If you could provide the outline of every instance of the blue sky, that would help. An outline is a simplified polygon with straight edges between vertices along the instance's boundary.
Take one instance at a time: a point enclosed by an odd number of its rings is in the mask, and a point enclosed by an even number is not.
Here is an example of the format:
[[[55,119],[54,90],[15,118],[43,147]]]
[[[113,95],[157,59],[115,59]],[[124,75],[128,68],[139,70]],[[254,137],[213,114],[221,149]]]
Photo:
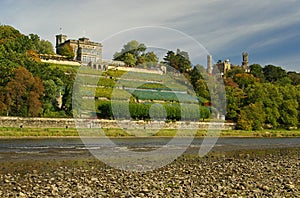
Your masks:
[[[205,1],[189,0],[182,1],[178,0],[153,0],[149,1],[139,0],[130,1],[112,0],[54,0],[50,1],[30,0],[19,1],[15,0],[0,0],[0,23],[14,26],[25,34],[36,33],[43,39],[49,40],[54,44],[56,34],[60,33],[60,29],[70,38],[88,37],[92,40],[104,43],[103,51],[105,58],[110,58],[114,51],[120,50],[123,44],[134,36],[140,41],[151,47],[154,39],[158,43],[160,37],[161,46],[168,46],[172,51],[178,48],[190,51],[195,51],[191,44],[192,40],[177,39],[176,31],[180,31],[182,35],[190,36],[204,48],[203,53],[211,53],[215,61],[229,58],[233,64],[241,64],[241,53],[246,50],[249,54],[249,63],[270,64],[281,66],[287,70],[300,72],[300,1],[294,0],[254,0],[250,1],[238,0],[209,0]],[[149,26],[162,27],[160,31],[149,35]],[[193,63],[205,64],[205,60],[194,58]],[[136,34],[135,28],[139,29],[146,26],[143,31]],[[167,28],[171,28],[171,36],[166,36]],[[116,39],[121,37],[124,39]]]

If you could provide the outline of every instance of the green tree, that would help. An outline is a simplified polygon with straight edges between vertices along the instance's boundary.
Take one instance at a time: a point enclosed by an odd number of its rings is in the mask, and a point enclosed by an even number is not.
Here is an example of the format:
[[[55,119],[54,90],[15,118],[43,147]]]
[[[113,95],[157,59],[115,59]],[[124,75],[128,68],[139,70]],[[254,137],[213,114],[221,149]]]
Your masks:
[[[168,51],[165,57],[164,58],[164,64],[165,64],[174,68],[180,72],[183,73],[187,73],[191,68],[191,63],[189,59],[187,59],[188,55],[181,55],[182,53],[185,54],[188,52],[184,52],[184,53],[179,50],[176,51],[181,53],[177,54],[176,54],[172,51]]]
[[[137,61],[134,56],[134,55],[130,53],[126,53],[124,56],[123,60],[121,61],[124,61],[125,64],[129,66],[135,66]]]
[[[55,54],[53,48],[54,50],[52,43],[50,41],[44,40],[40,40],[37,48],[37,53],[40,54]]]
[[[198,79],[196,83],[195,84],[194,90],[197,95],[198,96],[204,98],[208,100],[210,100],[210,95],[209,90],[207,84],[207,82],[203,79]]]
[[[291,80],[293,85],[300,85],[300,73],[292,72],[288,72],[288,74],[287,72],[288,76]]]
[[[3,58],[0,58],[0,86],[5,86],[10,80],[13,74],[14,69],[18,66],[12,62],[8,59],[5,58],[5,54]],[[1,55],[1,45],[0,47],[0,57]],[[6,53],[5,51],[4,53]]]
[[[5,103],[5,88],[0,86],[0,115],[4,113],[6,111],[6,107],[7,107]]]
[[[236,76],[238,74],[243,74],[246,72],[240,67],[233,67],[225,74],[226,78],[232,78],[233,80],[234,76]]]
[[[12,27],[8,25],[0,25],[0,39],[2,44],[3,42],[4,44],[5,40],[14,39],[21,36],[22,35],[19,31]]]
[[[265,119],[265,113],[263,110],[263,105],[259,102],[257,103],[251,104],[242,108],[239,115],[238,116],[237,127],[238,129],[247,130],[258,130],[262,129]]]
[[[263,68],[262,67],[260,64],[253,64],[249,66],[250,68],[250,73],[254,75],[254,77],[261,79],[261,82],[265,81],[264,80]]]
[[[287,129],[290,127],[296,127],[298,124],[299,123],[298,118],[298,111],[297,109],[299,105],[297,101],[298,100],[289,99],[291,100],[286,100],[282,103],[280,111],[280,120],[281,126],[287,128]]]
[[[198,64],[196,65],[191,69],[189,73],[189,77],[190,81],[194,88],[196,84],[196,82],[200,79],[204,79],[204,76],[202,76],[206,74],[206,70],[202,65]]]
[[[31,34],[27,36],[22,34],[17,30],[9,26],[0,26],[0,87],[2,90],[0,94],[1,108],[2,113],[9,113],[9,115],[17,115],[28,116],[37,115],[36,110],[41,110],[39,101],[43,103],[42,107],[44,112],[47,108],[47,100],[49,105],[48,106],[51,111],[62,111],[58,108],[55,108],[55,104],[50,104],[53,99],[49,99],[52,90],[47,90],[43,96],[31,92],[26,89],[26,96],[19,97],[22,94],[16,95],[13,91],[20,89],[20,93],[23,93],[19,83],[15,80],[17,68],[21,65],[35,78],[39,77],[43,81],[42,83],[52,80],[61,91],[64,96],[65,107],[70,106],[71,96],[68,88],[74,81],[70,77],[73,71],[65,71],[58,67],[53,67],[52,65],[40,62],[37,53],[53,53],[53,49],[52,45],[49,41],[41,40],[39,36],[35,34]],[[18,107],[17,103],[19,99],[21,106],[18,113],[16,110]],[[69,108],[64,108],[65,111],[69,113]],[[17,100],[12,99],[14,94]],[[37,84],[41,84],[37,79]],[[25,76],[26,72],[22,72]]]
[[[143,55],[138,56],[137,63],[140,64],[144,65],[148,67],[154,66],[157,65],[158,61],[158,59],[157,55],[153,52],[149,52],[145,53],[141,54]]]
[[[73,73],[71,74],[66,76],[63,82],[64,82],[64,85],[62,89],[62,96],[63,94],[62,101],[62,110],[64,110],[66,115],[68,116],[72,116],[72,101],[73,87],[76,75],[77,74]]]
[[[280,111],[281,105],[283,101],[283,96],[279,89],[279,86],[275,84],[267,83],[256,83],[253,85],[248,87],[245,92],[246,92],[247,97],[245,98],[244,103],[246,105],[253,103],[261,102],[263,105],[263,109],[265,113],[266,117],[265,123],[271,127],[276,128],[280,126],[279,118],[280,120]]]
[[[235,122],[237,121],[239,113],[240,113],[240,109],[242,105],[242,101],[245,97],[245,94],[243,90],[237,87],[226,86],[226,92],[227,110],[226,119],[228,120],[232,120]]]
[[[207,75],[206,70],[202,65],[198,64],[197,64],[185,75],[188,80],[190,81],[197,96],[204,98],[206,100],[210,100],[210,95],[206,80],[208,76]]]
[[[60,107],[58,103],[59,97],[61,93],[63,84],[63,83],[59,78],[54,81],[53,79],[46,80],[44,81],[45,93],[42,99],[43,109],[43,116],[50,116],[56,114],[53,112],[59,111],[59,107]]]
[[[291,77],[290,79],[287,75],[286,77],[280,78],[277,82],[276,80],[276,84],[284,86],[289,85],[293,84],[292,83]]]
[[[124,45],[122,51],[120,52],[125,53],[131,53],[136,58],[140,55],[145,52],[146,48],[145,44],[141,43],[137,42],[139,41],[133,40]]]
[[[103,101],[98,107],[98,109],[97,116],[104,119],[112,119],[112,115],[111,102],[109,101]]]
[[[299,85],[295,87],[296,89],[296,95],[298,106],[297,110],[298,112],[298,127],[300,127],[300,86]]]
[[[136,64],[140,56],[144,53],[147,48],[146,48],[145,44],[139,42],[135,40],[133,40],[125,44],[121,50],[121,52],[116,52],[113,57],[115,61],[116,60],[122,61],[126,62],[124,61],[129,58],[127,57],[130,56],[130,59],[134,59],[136,61],[133,61],[130,63],[135,62],[135,64]],[[129,53],[130,55],[128,55]],[[132,64],[131,66],[133,66]]]
[[[298,125],[298,110],[299,104],[297,100],[298,99],[297,90],[295,86],[289,85],[284,85],[286,86],[281,86],[279,87],[279,91],[282,95],[283,96],[283,100],[279,108],[280,118],[279,117],[279,122],[281,125],[281,126],[285,128],[294,127]]]
[[[188,52],[184,51],[182,51],[179,49],[178,48],[176,54],[181,55],[183,57],[187,60],[189,60],[189,57]]]
[[[31,41],[32,44],[35,48],[36,51],[36,47],[39,45],[40,39],[40,37],[36,34],[32,34],[32,33],[28,35],[28,37]]]
[[[39,54],[54,54],[53,47],[52,43],[48,41],[42,39],[42,41],[39,36],[35,34],[29,34],[29,38],[32,46],[30,49],[34,50]]]
[[[273,83],[280,80],[281,79],[287,77],[287,72],[285,70],[278,66],[271,65],[267,65],[263,68],[263,72],[266,80],[269,82]]]
[[[242,90],[243,89],[252,84],[255,82],[255,78],[252,74],[244,73],[238,73],[240,74],[235,74],[233,77],[234,82],[236,82],[239,86]]]
[[[204,122],[204,119],[208,119],[210,116],[210,112],[209,108],[203,106],[199,106],[200,112],[200,118],[203,119]]]
[[[68,58],[66,59],[73,60],[75,56],[75,55],[73,50],[71,46],[69,45],[65,45],[59,48],[58,49],[58,54],[63,55],[61,56],[65,56]]]

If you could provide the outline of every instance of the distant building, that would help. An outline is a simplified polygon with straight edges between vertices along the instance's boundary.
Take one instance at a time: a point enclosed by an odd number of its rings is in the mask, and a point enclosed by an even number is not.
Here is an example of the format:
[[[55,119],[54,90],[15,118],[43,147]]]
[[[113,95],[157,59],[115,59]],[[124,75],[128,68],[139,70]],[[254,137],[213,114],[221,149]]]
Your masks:
[[[216,67],[222,76],[226,74],[231,68],[231,64],[229,59],[227,59],[223,62],[220,61],[215,64],[215,69]]]
[[[232,68],[232,64],[231,64],[229,59],[227,59],[224,61],[223,62],[220,60],[215,64],[213,66],[212,61],[212,57],[213,56],[209,55],[207,57],[207,71],[208,75],[218,74],[218,73],[223,76]],[[242,61],[242,65],[237,67],[240,67],[245,70],[244,71],[248,73],[250,72],[250,68],[248,64],[249,64],[248,54],[247,52],[243,52],[242,55],[243,60]]]
[[[82,65],[86,65],[93,66],[98,65],[102,63],[102,47],[103,47],[101,43],[92,42],[87,38],[79,38],[78,40],[70,39],[67,40],[67,36],[62,34],[58,34],[60,35],[56,35],[56,52],[58,53],[59,49],[67,45],[71,47],[72,47],[75,57],[74,55],[74,60],[77,61],[81,62]]]

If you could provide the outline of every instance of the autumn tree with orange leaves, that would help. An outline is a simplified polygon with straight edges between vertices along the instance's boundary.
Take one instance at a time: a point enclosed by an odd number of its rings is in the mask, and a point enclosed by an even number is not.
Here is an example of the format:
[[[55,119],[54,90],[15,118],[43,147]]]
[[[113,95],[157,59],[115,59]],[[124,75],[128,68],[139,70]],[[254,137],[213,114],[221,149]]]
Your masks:
[[[14,76],[9,83],[8,81],[6,88],[5,101],[7,115],[20,116],[38,116],[42,109],[42,104],[40,99],[44,93],[44,87],[42,82],[39,77],[34,77],[28,70],[23,67],[18,67],[14,72]]]

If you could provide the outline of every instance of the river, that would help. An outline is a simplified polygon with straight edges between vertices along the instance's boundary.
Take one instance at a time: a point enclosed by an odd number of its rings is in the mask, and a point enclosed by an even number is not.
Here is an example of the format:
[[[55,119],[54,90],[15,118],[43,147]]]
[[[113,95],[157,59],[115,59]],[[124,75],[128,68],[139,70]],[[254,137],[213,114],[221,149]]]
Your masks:
[[[83,141],[79,138],[31,138],[26,139],[22,138],[20,139],[0,139],[0,161],[37,159],[47,159],[70,158],[91,156],[89,149],[103,151],[109,147],[114,149],[115,151],[133,148],[142,151],[146,151],[150,149],[154,150],[158,148],[171,146],[176,147],[181,149],[186,147],[186,138],[178,138],[170,146],[169,144],[172,138],[148,138],[114,138],[110,139],[113,143],[113,145],[108,143],[106,139],[89,139],[88,144],[84,144]],[[244,138],[228,137],[226,138],[219,138],[213,147],[211,151],[221,151],[232,150],[234,151],[248,149],[258,149],[281,148],[300,148],[300,138]],[[188,152],[195,153],[199,151],[200,146],[209,146],[204,144],[203,143],[203,138],[194,138],[192,142],[188,146]]]

